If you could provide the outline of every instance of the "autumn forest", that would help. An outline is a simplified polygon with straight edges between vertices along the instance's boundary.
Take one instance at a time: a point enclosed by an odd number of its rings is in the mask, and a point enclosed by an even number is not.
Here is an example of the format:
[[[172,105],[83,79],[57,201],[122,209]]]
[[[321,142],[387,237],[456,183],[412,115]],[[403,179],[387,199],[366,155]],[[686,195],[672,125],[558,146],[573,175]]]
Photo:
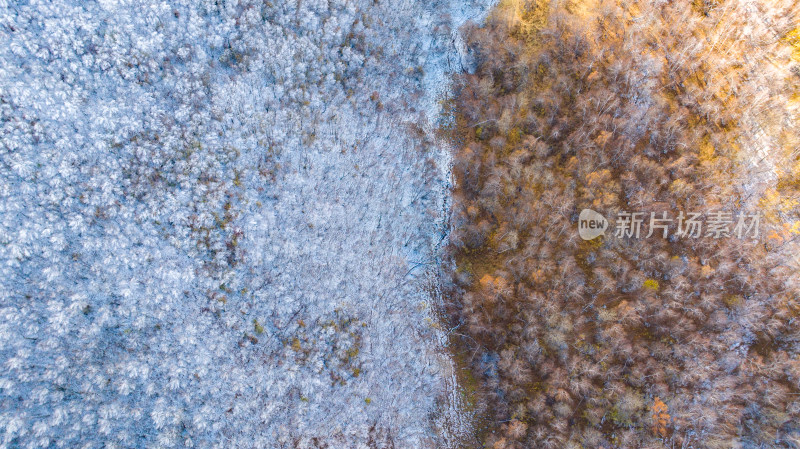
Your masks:
[[[469,24],[463,29],[476,65],[474,71],[458,76],[440,128],[454,149],[454,187],[447,314],[460,371],[459,378],[476,423],[466,447],[523,448],[800,448],[800,292],[797,273],[800,184],[798,105],[800,97],[800,25],[793,1],[695,0],[691,2],[618,0],[502,0],[484,25]],[[587,207],[612,218],[623,212],[718,211],[733,215],[760,212],[762,231],[757,238],[680,238],[618,238],[611,229],[597,239],[582,240],[577,233],[578,214]]]

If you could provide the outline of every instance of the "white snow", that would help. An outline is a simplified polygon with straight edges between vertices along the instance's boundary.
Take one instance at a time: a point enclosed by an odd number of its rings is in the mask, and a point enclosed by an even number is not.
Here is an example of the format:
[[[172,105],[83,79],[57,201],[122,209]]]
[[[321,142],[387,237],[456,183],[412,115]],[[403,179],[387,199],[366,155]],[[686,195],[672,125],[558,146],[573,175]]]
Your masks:
[[[446,150],[430,131],[459,46],[455,30],[469,16],[479,20],[490,0],[457,2],[309,0],[285,2],[0,1],[0,189],[0,447],[382,447],[390,441],[398,448],[448,447],[465,427],[442,334],[431,315],[426,270],[434,264],[443,233],[448,179]]]

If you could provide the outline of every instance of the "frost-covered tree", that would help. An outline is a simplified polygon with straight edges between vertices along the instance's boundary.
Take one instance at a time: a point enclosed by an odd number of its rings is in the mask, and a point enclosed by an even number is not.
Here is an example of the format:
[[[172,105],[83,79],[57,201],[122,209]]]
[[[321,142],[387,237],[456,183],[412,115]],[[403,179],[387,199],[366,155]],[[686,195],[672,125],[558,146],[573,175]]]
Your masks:
[[[423,280],[441,239],[446,179],[425,116],[433,116],[443,74],[458,56],[452,45],[459,23],[482,9],[479,3],[399,1],[58,1],[0,1],[0,304],[0,447],[362,447],[366,446],[431,447],[447,444],[460,429],[454,405],[446,400],[451,370]]]

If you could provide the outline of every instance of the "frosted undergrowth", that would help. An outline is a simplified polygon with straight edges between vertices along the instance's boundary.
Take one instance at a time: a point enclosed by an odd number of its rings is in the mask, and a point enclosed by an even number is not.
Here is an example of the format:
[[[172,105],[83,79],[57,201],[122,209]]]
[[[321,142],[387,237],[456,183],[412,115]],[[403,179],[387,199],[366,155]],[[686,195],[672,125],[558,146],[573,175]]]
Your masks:
[[[441,169],[443,152],[430,133],[448,62],[458,57],[454,31],[463,19],[481,14],[491,2],[359,1],[236,2],[0,1],[0,266],[0,447],[409,447],[447,447],[465,427],[452,385],[452,366],[441,346],[443,334],[433,319],[423,274],[433,264],[444,227],[446,171]]]

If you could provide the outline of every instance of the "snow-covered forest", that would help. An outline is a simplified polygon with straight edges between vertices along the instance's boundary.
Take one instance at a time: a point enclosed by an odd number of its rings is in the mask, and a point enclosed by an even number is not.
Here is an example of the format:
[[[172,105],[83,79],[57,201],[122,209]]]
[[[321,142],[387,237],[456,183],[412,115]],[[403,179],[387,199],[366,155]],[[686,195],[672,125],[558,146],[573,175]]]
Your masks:
[[[446,230],[447,157],[432,132],[449,72],[468,63],[459,50],[458,25],[469,19],[480,20],[491,1],[333,0],[261,1],[4,1],[0,6],[0,448],[187,447],[256,448],[301,447],[448,447],[467,423],[455,392],[452,362],[443,347],[443,332],[433,311],[431,273]]]
[[[789,0],[0,0],[0,448],[386,448],[409,449],[644,448],[800,448],[800,6]],[[647,214],[651,235],[656,211],[681,211],[680,221],[663,226],[663,238],[641,239],[610,231],[591,240],[578,233],[578,220],[588,208],[592,217]],[[717,219],[717,238],[680,232],[684,210]],[[763,218],[749,239],[720,227],[724,216]]]

